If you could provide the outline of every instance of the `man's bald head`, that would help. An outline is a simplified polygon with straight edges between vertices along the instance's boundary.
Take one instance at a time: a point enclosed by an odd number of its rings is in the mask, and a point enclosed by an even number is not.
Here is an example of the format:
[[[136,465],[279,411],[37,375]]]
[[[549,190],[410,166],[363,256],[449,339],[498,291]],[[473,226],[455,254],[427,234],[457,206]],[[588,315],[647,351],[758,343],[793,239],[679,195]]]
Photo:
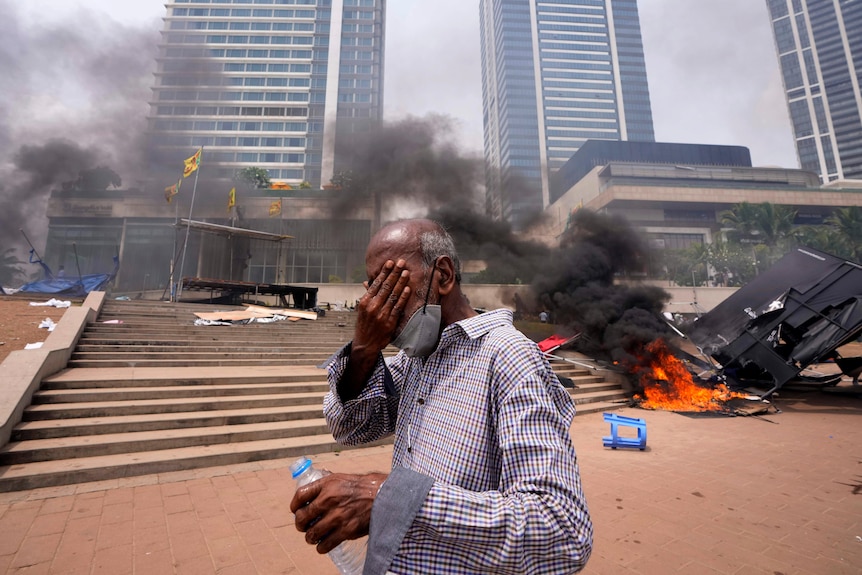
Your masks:
[[[383,255],[388,259],[396,260],[400,258],[408,259],[419,258],[425,271],[430,269],[440,256],[447,256],[452,260],[456,276],[456,280],[459,284],[461,280],[460,262],[452,238],[439,223],[428,219],[412,219],[396,221],[386,225],[374,235],[369,244],[367,254],[367,259]]]

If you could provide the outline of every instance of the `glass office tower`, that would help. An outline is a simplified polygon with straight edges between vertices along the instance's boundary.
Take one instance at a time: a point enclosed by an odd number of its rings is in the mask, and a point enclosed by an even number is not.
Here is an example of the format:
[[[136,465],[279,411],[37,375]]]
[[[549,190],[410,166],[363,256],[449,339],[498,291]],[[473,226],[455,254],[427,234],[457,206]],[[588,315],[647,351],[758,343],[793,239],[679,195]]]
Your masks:
[[[655,141],[638,11],[636,0],[480,0],[481,22],[484,139],[487,189],[486,206],[490,216],[510,221],[515,228],[522,227],[526,218],[549,205],[550,176],[571,157],[587,139]]]
[[[295,183],[307,181],[316,187],[327,184],[337,169],[336,142],[381,121],[386,0],[169,0],[159,52],[150,118],[151,148],[155,162],[170,166],[190,156],[198,147],[205,146],[204,160],[209,176],[229,177],[243,167],[264,167],[273,180]]]
[[[855,0],[767,0],[801,169],[817,172],[824,183],[839,179],[862,179],[862,96],[859,91],[862,80],[862,2]]]

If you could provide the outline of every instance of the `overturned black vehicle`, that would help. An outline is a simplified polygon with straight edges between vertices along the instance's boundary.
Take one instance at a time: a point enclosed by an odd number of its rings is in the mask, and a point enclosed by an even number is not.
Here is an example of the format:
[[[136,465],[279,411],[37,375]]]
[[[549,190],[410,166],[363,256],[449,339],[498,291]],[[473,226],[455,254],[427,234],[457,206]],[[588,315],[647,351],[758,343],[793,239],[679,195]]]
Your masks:
[[[834,358],[843,373],[852,376],[856,385],[862,368],[862,357],[840,357],[836,349],[862,336],[862,265],[809,248],[797,248],[691,325],[686,334],[704,354],[714,359],[719,365],[719,371],[732,386],[745,387],[754,384],[765,384],[767,397],[795,378],[811,364]]]

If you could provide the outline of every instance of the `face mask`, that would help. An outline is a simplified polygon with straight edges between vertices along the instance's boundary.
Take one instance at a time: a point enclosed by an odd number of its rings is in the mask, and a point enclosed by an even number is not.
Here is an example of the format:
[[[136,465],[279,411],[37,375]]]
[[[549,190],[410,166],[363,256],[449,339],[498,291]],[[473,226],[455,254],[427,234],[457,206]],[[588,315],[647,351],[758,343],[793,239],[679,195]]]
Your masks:
[[[436,268],[436,264],[432,269],[431,278],[425,298],[425,302],[422,308],[418,309],[410,318],[402,331],[392,344],[402,350],[409,357],[427,357],[436,349],[439,340],[442,317],[441,305],[428,304],[434,272]]]
[[[428,357],[437,347],[440,334],[441,318],[441,306],[426,304],[412,315],[402,331],[392,344],[402,350],[410,357]]]

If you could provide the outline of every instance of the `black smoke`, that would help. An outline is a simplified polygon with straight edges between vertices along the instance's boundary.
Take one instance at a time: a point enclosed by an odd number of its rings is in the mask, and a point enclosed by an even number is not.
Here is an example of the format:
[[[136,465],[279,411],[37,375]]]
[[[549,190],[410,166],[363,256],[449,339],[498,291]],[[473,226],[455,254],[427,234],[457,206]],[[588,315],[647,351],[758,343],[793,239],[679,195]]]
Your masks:
[[[633,368],[646,343],[667,334],[668,328],[661,318],[662,308],[670,296],[660,288],[638,282],[644,269],[647,252],[646,244],[628,222],[619,216],[605,215],[582,209],[575,213],[558,249],[553,251],[546,268],[532,285],[538,299],[551,313],[556,323],[564,324],[583,335],[578,342],[580,350],[595,357],[620,363]]]
[[[473,282],[488,284],[531,284],[541,271],[548,259],[551,252],[546,245],[515,234],[508,222],[494,220],[475,211],[469,210],[457,205],[440,207],[429,212],[428,217],[441,223],[453,237],[460,253],[466,259],[478,260],[488,265]]]
[[[484,170],[482,157],[462,151],[457,145],[452,119],[437,115],[411,117],[383,124],[363,132],[349,135],[350,146],[343,140],[337,148],[344,151],[337,156],[335,183],[342,187],[336,194],[335,214],[339,216],[369,202],[375,205],[381,222],[408,216],[428,217],[440,222],[452,234],[463,260],[479,260],[488,266],[475,281],[483,283],[530,284],[548,256],[548,248],[514,233],[508,222],[494,220],[484,214]]]
[[[342,136],[350,142],[337,142],[338,153],[334,183],[344,182],[336,211],[344,213],[359,203],[370,201],[375,203],[383,219],[397,217],[399,210],[431,210],[444,206],[455,206],[475,212],[479,210],[484,173],[481,157],[463,152],[454,141],[452,121],[446,117],[434,115],[422,118],[408,118],[392,122],[385,122],[370,130]]]
[[[28,247],[18,229],[24,229],[37,246],[43,245],[47,234],[46,203],[53,189],[103,182],[108,186],[145,177],[148,169],[143,154],[147,109],[158,41],[157,22],[150,28],[132,28],[85,12],[57,24],[39,20],[27,25],[11,4],[4,14],[3,32],[0,36],[0,74],[4,95],[0,102],[0,240],[4,246],[16,248],[20,258]]]

